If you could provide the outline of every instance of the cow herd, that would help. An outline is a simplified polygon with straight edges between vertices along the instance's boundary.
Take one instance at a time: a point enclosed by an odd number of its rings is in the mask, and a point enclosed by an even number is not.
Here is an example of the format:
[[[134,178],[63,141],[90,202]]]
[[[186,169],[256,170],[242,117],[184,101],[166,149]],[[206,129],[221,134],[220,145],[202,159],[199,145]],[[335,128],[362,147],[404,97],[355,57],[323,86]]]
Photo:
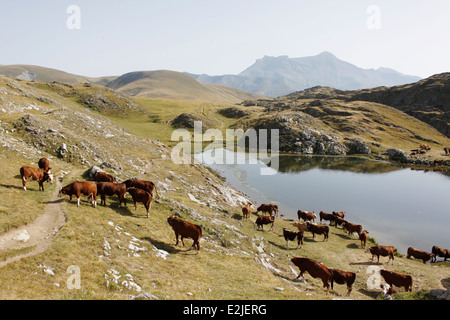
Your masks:
[[[331,214],[320,210],[319,217],[319,223],[315,223],[317,217],[314,211],[309,211],[297,210],[298,221],[293,221],[292,225],[298,229],[298,231],[292,231],[287,228],[283,228],[283,236],[286,242],[286,246],[289,247],[289,241],[293,241],[297,240],[297,248],[303,246],[304,232],[310,232],[314,241],[316,234],[323,235],[323,241],[327,241],[329,237],[329,228],[333,223],[335,228],[342,226],[342,229],[346,230],[349,236],[357,233],[358,237],[361,242],[361,248],[365,248],[368,240],[368,231],[363,229],[361,225],[350,222],[344,219],[346,211],[333,211]],[[321,278],[324,288],[329,289],[330,285],[333,290],[333,283],[343,284],[347,284],[347,296],[352,290],[352,286],[356,277],[356,273],[330,268],[315,260],[305,257],[292,257],[291,262],[300,269],[300,273],[297,278],[303,277],[304,272],[308,272],[313,278]],[[422,260],[423,263],[436,261],[436,257],[443,257],[445,262],[450,256],[450,251],[433,245],[431,253],[411,247],[407,249],[407,259],[413,258]],[[389,292],[395,292],[392,286],[404,287],[406,291],[412,291],[412,277],[409,275],[402,274],[387,270],[381,269],[380,275],[390,287]],[[254,225],[262,229],[263,224],[270,224],[272,231],[274,227],[275,217],[278,213],[278,206],[273,204],[262,204],[257,209],[256,213],[258,216]],[[396,252],[396,248],[392,246],[373,245],[364,250],[372,255],[371,262],[376,256],[378,264],[380,257],[388,257],[388,264],[391,260],[394,265],[394,257]],[[242,208],[245,220],[251,214],[250,203]],[[267,213],[268,215],[259,216],[259,212]],[[322,224],[322,221],[329,221],[329,225]]]
[[[154,191],[159,196],[154,183],[146,180],[130,179],[119,184],[114,177],[102,171],[96,171],[93,176],[93,181],[76,181],[62,187],[59,192],[60,195],[68,195],[72,201],[72,196],[77,196],[77,207],[79,207],[81,195],[85,195],[90,200],[93,207],[97,207],[97,197],[100,196],[102,205],[106,206],[106,196],[118,196],[120,207],[123,201],[126,206],[125,193],[131,194],[136,211],[138,202],[145,206],[148,218]],[[304,232],[310,232],[314,241],[316,235],[323,235],[323,241],[328,241],[330,232],[330,226],[334,225],[335,228],[342,227],[350,236],[357,232],[361,244],[361,248],[365,248],[368,240],[368,231],[363,229],[361,225],[352,223],[345,219],[346,211],[328,213],[320,210],[319,219],[313,211],[297,210],[298,221],[294,221],[292,225],[298,229],[293,231],[283,227],[283,236],[286,242],[286,246],[289,247],[289,241],[297,241],[297,247],[303,248]],[[327,289],[335,283],[347,285],[347,295],[349,295],[356,277],[356,273],[326,267],[322,263],[306,257],[292,257],[291,262],[301,270],[298,278],[302,276],[304,272],[308,272],[313,278],[320,278]],[[184,238],[190,238],[194,241],[192,247],[200,251],[200,239],[202,235],[202,227],[170,215],[167,221],[174,231],[177,245],[180,237],[184,247]],[[38,168],[24,166],[20,168],[23,189],[26,190],[26,183],[30,180],[37,180],[39,184],[39,190],[44,191],[44,182],[53,181],[53,177],[48,159],[43,158],[38,161]],[[274,204],[261,204],[256,211],[257,218],[253,225],[264,231],[264,225],[271,225],[270,231],[274,228],[275,218],[279,212],[278,206]],[[422,260],[424,264],[428,261],[436,261],[436,257],[444,257],[445,261],[450,257],[450,250],[433,246],[431,253],[408,247],[407,258],[413,257]],[[404,287],[406,291],[412,291],[412,276],[382,269],[379,273],[391,287],[392,293],[392,286]],[[365,252],[370,252],[373,260],[376,256],[378,264],[380,256],[387,257],[394,263],[394,257],[396,249],[392,246],[384,246],[376,245],[367,248]],[[249,203],[241,208],[244,220],[248,220],[252,213],[251,208],[253,204]],[[322,221],[329,221],[328,225],[322,224]],[[318,218],[319,223],[314,222]]]

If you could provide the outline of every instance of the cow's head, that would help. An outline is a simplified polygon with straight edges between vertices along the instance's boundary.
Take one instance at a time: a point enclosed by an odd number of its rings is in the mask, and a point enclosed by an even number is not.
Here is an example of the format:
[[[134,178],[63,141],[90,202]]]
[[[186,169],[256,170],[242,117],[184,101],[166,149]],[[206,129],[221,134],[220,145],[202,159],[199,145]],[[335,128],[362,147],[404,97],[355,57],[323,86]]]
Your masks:
[[[52,173],[51,172],[50,168],[48,168],[48,169],[44,171],[43,181],[50,181],[48,182],[53,183],[54,179],[54,177]]]

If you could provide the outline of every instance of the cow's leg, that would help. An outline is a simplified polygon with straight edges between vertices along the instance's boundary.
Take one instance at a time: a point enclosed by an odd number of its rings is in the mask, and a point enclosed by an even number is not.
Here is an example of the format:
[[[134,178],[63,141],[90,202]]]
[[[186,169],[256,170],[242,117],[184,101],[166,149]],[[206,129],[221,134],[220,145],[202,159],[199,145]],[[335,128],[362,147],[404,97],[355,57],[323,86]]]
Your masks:
[[[81,206],[80,205],[80,197],[77,196],[77,207]]]
[[[175,246],[177,246],[179,241],[179,235],[176,231],[175,233],[176,237],[176,241]]]

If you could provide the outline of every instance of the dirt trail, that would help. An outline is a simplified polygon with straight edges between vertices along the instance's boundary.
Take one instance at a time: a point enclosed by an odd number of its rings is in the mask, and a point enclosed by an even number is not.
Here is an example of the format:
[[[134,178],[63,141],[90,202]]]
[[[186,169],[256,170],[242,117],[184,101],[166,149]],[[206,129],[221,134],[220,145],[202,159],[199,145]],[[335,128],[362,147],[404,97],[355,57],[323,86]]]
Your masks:
[[[12,256],[3,261],[0,261],[0,268],[12,262],[41,253],[47,250],[55,236],[65,223],[65,216],[62,210],[61,201],[57,196],[61,186],[61,182],[59,178],[55,178],[56,186],[49,203],[45,208],[43,213],[37,217],[35,221],[31,223],[10,231],[0,236],[0,253],[4,253],[8,251],[23,249],[29,247],[33,249],[22,254]]]

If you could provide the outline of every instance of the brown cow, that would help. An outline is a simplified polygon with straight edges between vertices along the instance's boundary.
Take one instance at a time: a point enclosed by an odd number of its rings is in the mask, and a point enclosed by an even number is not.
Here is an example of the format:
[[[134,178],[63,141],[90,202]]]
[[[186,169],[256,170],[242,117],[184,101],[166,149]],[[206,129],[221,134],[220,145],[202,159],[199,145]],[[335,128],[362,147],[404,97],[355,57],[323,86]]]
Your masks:
[[[361,242],[361,247],[364,248],[365,248],[366,244],[368,240],[368,236],[369,232],[367,230],[363,230],[360,234],[359,232],[359,238]]]
[[[384,279],[391,287],[394,285],[398,287],[404,287],[406,292],[407,291],[412,291],[412,277],[409,275],[400,274],[392,271],[384,270],[386,269],[380,269],[380,274]]]
[[[444,147],[443,149],[445,153],[445,155],[450,155],[450,148]]]
[[[264,213],[268,213],[269,215],[273,215],[274,211],[276,216],[277,215],[278,217],[278,205],[272,204],[261,204],[257,209],[257,213],[261,212]]]
[[[242,207],[243,219],[247,220],[250,215],[251,211],[251,205],[252,205],[249,201],[246,206]]]
[[[431,148],[428,144],[423,144],[425,145],[420,145],[420,150],[424,150],[428,151],[432,149]]]
[[[424,264],[428,261],[433,259],[434,255],[435,254],[431,253],[413,248],[414,247],[409,247],[407,250],[407,258],[410,259],[410,257],[414,257],[414,258],[422,260]]]
[[[352,272],[344,271],[338,269],[334,269],[330,268],[329,270],[332,272],[331,285],[332,290],[333,288],[333,283],[335,282],[339,284],[345,284],[347,285],[347,289],[348,291],[346,295],[349,296],[352,290],[352,286],[355,280],[356,276],[356,274]]]
[[[339,211],[341,212],[335,211],[334,211],[331,213],[335,216],[343,219],[345,216],[346,212],[344,211]]]
[[[329,282],[331,282],[332,277],[332,273],[326,266],[319,262],[309,258],[303,257],[293,257],[290,261],[300,269],[300,273],[296,279],[298,279],[301,275],[303,278],[303,272],[307,272],[314,278],[319,278],[322,280],[324,289],[326,287],[328,292],[329,286],[330,288]]]
[[[50,168],[51,169],[49,160],[46,158],[40,158],[38,161],[38,167],[45,170],[46,171],[50,172]]]
[[[184,238],[191,238],[194,242],[191,249],[196,247],[199,252],[200,246],[199,240],[202,235],[202,230],[201,226],[185,221],[173,216],[169,216],[167,220],[168,224],[171,226],[175,233],[176,241],[175,245],[177,245],[179,241],[178,239],[181,235],[181,241],[184,247]]]
[[[347,229],[349,235],[352,235],[355,231],[358,235],[360,234],[362,230],[362,226],[360,225],[354,224],[347,221],[345,221],[343,225],[344,228]]]
[[[271,228],[270,231],[272,230],[274,226],[274,222],[275,218],[274,216],[259,216],[256,220],[254,224],[254,226],[258,226],[258,230],[261,227],[262,230],[264,230],[262,225],[271,224]]]
[[[80,204],[80,198],[81,194],[89,196],[88,199],[91,199],[92,206],[96,208],[97,202],[97,186],[96,182],[86,181],[75,181],[65,186],[61,189],[59,193],[62,194],[69,195],[71,201],[74,194],[77,198],[77,208]]]
[[[298,228],[299,232],[309,231],[308,228],[307,224],[304,222],[296,222],[298,221],[294,222],[293,221],[292,225]]]
[[[124,182],[127,188],[133,187],[136,188],[144,190],[150,193],[152,196],[153,198],[153,189],[158,197],[159,197],[159,195],[157,191],[155,183],[154,183],[151,181],[135,179],[131,179],[124,181]]]
[[[115,180],[115,178],[111,175],[105,172],[101,171],[96,171],[93,176],[93,180],[97,182],[114,182]]]
[[[347,221],[343,219],[344,218],[335,217],[334,223],[335,221],[335,227],[338,228],[338,226],[344,225],[343,224]]]
[[[441,248],[437,246],[433,246],[432,248],[432,252],[434,255],[432,261],[433,263],[434,261],[435,263],[437,255],[439,257],[443,257],[445,262],[446,260],[447,262],[447,258],[450,258],[450,250]]]
[[[391,246],[386,246],[376,245],[371,247],[370,247],[365,251],[371,251],[369,252],[373,255],[372,256],[371,260],[373,261],[375,255],[378,258],[377,263],[379,263],[379,259],[380,255],[383,256],[389,256],[388,264],[391,259],[392,259],[392,266],[394,263],[394,255],[396,250],[395,247]]]
[[[332,214],[326,212],[320,211],[319,215],[320,221],[321,224],[323,219],[324,220],[330,221],[330,223],[334,221],[336,217]]]
[[[151,209],[152,195],[152,194],[144,190],[138,188],[132,187],[126,189],[126,193],[127,191],[132,197],[135,206],[135,210],[137,210],[137,204],[138,202],[144,204],[145,207],[147,212],[147,217],[149,217],[149,210]]]
[[[39,189],[40,191],[44,191],[44,182],[49,181],[53,181],[53,176],[50,172],[45,170],[41,168],[35,168],[27,166],[22,166],[20,169],[20,173],[23,186],[23,188],[26,192],[26,184],[28,180],[37,180],[39,184]]]
[[[125,196],[127,190],[126,189],[126,185],[122,183],[106,182],[97,182],[97,194],[101,196],[101,204],[105,206],[106,206],[106,196],[112,196],[117,195],[119,199],[119,207],[124,201],[124,205],[126,205],[126,201]]]
[[[287,247],[289,247],[288,241],[294,241],[297,237],[297,240],[298,244],[296,250],[301,243],[301,247],[299,248],[302,248],[303,244],[303,232],[295,232],[291,231],[286,228],[283,228],[283,235],[286,242]]]
[[[306,222],[308,229],[313,235],[313,239],[315,238],[315,234],[323,234],[324,236],[323,242],[324,241],[328,239],[329,229],[329,227],[327,226],[321,226],[314,223],[312,223],[308,221],[309,222]]]
[[[309,212],[301,210],[297,210],[298,220],[302,220],[302,218],[305,222],[308,221],[313,221],[317,218],[314,212],[314,211]]]

